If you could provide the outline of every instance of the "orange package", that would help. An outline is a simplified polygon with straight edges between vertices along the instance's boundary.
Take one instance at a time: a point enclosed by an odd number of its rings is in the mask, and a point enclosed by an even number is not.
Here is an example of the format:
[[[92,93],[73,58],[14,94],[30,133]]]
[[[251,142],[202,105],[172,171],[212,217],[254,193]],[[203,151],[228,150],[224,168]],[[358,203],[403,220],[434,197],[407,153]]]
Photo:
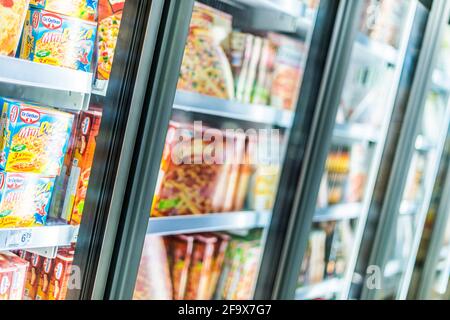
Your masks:
[[[67,287],[70,276],[73,259],[73,251],[61,250],[57,255],[54,262],[54,267],[49,287],[48,300],[64,300],[66,296],[67,292]]]
[[[29,264],[29,262],[21,258],[15,254],[11,252],[2,253],[3,257],[11,263],[15,268],[11,285],[10,296],[10,300],[22,300],[24,295],[26,276],[27,278],[27,271]]]
[[[4,256],[0,255],[0,300],[10,300],[11,289],[13,280],[14,274],[16,271],[16,267],[7,260]]]
[[[210,235],[194,235],[194,243],[193,250],[186,289],[186,293],[184,299],[189,300],[204,300],[208,298],[208,286],[211,275],[212,266],[215,244],[219,241],[214,235],[208,234]]]
[[[218,240],[215,244],[213,259],[211,269],[211,273],[209,279],[208,286],[208,294],[207,299],[212,299],[214,295],[217,286],[222,270],[222,268],[225,258],[226,249],[228,248],[228,244],[230,240],[230,236],[224,234],[218,233],[214,235],[217,235]]]
[[[43,263],[43,265],[40,273],[38,285],[37,289],[36,300],[48,300],[49,295],[49,291],[50,279],[53,272],[54,263],[54,259],[48,258],[44,258]]]
[[[44,258],[39,255],[34,253],[26,252],[25,258],[30,264],[28,269],[27,276],[27,280],[25,286],[25,296],[27,299],[34,300],[36,296],[38,283],[39,281],[39,276]]]

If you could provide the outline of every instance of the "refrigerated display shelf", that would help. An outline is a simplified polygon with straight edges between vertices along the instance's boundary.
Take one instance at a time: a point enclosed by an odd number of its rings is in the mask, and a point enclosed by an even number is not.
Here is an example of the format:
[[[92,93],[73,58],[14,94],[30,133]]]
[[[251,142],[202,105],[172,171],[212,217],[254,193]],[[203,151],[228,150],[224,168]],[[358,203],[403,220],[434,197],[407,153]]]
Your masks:
[[[360,124],[354,123],[340,124],[336,123],[335,126],[333,136],[334,141],[338,143],[348,143],[367,142],[376,143],[379,139],[379,133],[373,128],[367,125]]]
[[[354,54],[357,56],[354,58],[358,58],[364,60],[375,58],[384,60],[387,64],[395,65],[398,57],[398,50],[390,45],[374,40],[367,36],[359,32],[355,46]]]
[[[40,227],[18,228],[8,228],[0,229],[0,251],[8,250],[40,248],[65,246],[69,245],[73,242],[76,242],[79,227],[66,224],[54,224]]]
[[[326,298],[332,295],[337,293],[341,290],[343,283],[342,279],[335,278],[331,278],[323,281],[319,283],[303,287],[298,288],[295,294],[296,300],[308,300],[322,298]]]
[[[362,203],[347,203],[343,204],[332,205],[328,207],[322,208],[317,209],[313,218],[313,222],[317,222],[334,221],[355,219],[359,217],[362,211]]]
[[[271,215],[271,211],[242,211],[240,212],[235,212],[211,214],[192,215],[164,217],[158,217],[150,218],[147,230],[147,234],[162,235],[167,235],[213,231],[221,231],[247,229],[259,228],[263,228],[269,225]]]
[[[450,77],[446,75],[443,71],[437,70],[436,69],[433,73],[432,80],[432,88],[436,91],[447,93],[450,93]]]
[[[200,114],[203,114],[217,116],[224,118],[246,121],[256,123],[268,124],[283,128],[287,128],[291,126],[293,118],[293,112],[280,109],[268,106],[259,105],[245,104],[235,101],[227,100],[184,91],[177,91],[174,102],[173,109]]]
[[[30,101],[64,109],[75,110],[81,110],[87,108],[92,85],[92,73],[84,72],[61,67],[48,65],[10,57],[0,56],[0,95],[8,97]]]

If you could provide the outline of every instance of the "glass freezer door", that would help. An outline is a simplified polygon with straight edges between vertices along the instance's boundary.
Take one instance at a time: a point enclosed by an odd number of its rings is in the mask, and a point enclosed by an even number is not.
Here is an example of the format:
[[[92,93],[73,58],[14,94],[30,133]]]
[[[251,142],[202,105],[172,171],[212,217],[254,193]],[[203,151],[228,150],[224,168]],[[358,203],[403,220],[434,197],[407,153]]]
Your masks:
[[[300,268],[297,289],[295,295],[295,299],[338,299],[346,295],[347,274],[354,268],[356,256],[373,194],[375,178],[379,170],[383,148],[387,142],[386,137],[405,59],[407,46],[417,5],[417,1],[390,1],[363,1],[362,13],[358,18],[358,30],[356,38],[352,44],[353,50],[335,122],[334,129],[318,194],[316,207],[307,245]]]
[[[0,281],[2,285],[0,300],[58,300],[82,298],[91,298],[91,286],[97,266],[96,256],[100,248],[114,183],[121,179],[116,180],[117,168],[123,143],[132,145],[135,138],[124,138],[129,112],[140,112],[126,102],[133,96],[135,72],[134,67],[139,60],[140,31],[144,27],[149,5],[132,1],[83,1],[84,7],[79,10],[68,10],[62,0],[42,5],[23,0],[0,2],[0,100],[1,110],[0,219]],[[138,125],[130,120],[129,127]]]

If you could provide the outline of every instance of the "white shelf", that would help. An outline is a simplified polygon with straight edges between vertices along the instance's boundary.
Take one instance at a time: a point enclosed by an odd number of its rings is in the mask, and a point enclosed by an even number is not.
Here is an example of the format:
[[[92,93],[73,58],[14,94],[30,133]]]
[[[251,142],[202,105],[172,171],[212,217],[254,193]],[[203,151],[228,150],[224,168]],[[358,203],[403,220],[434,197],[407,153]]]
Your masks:
[[[334,142],[339,143],[348,143],[369,142],[374,143],[378,142],[379,138],[379,132],[373,128],[368,125],[353,123],[342,124],[336,123],[334,128],[333,137]]]
[[[405,201],[405,200],[401,202],[400,209],[399,208],[400,215],[414,215],[419,209],[418,205],[414,202],[410,201]]]
[[[296,290],[295,296],[296,300],[308,300],[322,298],[326,298],[334,294],[338,293],[341,289],[343,285],[343,279],[332,278],[323,281],[319,283],[307,286],[301,287]]]
[[[235,212],[211,214],[191,215],[182,216],[160,217],[150,218],[147,230],[147,234],[164,235],[168,235],[200,232],[213,231],[221,231],[247,229],[258,228],[264,228],[270,224],[271,211],[264,211],[260,212],[254,211],[242,211],[240,212]]]
[[[343,204],[332,205],[328,207],[324,208],[320,208],[316,210],[313,220],[315,222],[334,221],[355,219],[359,217],[362,211],[362,203],[347,203]]]
[[[379,59],[383,60],[387,63],[394,65],[396,64],[398,56],[398,50],[390,45],[374,40],[365,35],[360,32],[357,37],[354,49],[355,58],[360,59],[366,61],[372,59]]]
[[[91,91],[92,83],[92,73],[89,73],[60,67],[37,63],[21,59],[3,56],[0,56],[0,95],[21,100],[30,101],[54,107],[71,110],[81,110],[87,108]]]
[[[67,246],[76,241],[79,227],[65,224],[52,224],[40,227],[20,228],[0,228],[0,251],[22,249],[43,248],[63,246]]]
[[[435,144],[424,136],[422,135],[418,135],[416,139],[415,146],[416,151],[423,152],[428,152],[436,148],[436,144]]]
[[[245,104],[235,101],[226,100],[185,91],[177,91],[174,102],[173,109],[200,114],[203,114],[238,120],[272,125],[284,128],[288,128],[292,125],[293,117],[293,112],[267,106],[259,105]]]

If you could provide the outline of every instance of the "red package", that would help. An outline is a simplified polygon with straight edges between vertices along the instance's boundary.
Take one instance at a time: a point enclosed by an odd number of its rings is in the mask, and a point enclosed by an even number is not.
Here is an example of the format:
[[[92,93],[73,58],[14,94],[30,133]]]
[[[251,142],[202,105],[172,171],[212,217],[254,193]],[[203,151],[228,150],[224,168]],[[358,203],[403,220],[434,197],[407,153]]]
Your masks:
[[[209,234],[205,235],[194,235],[194,243],[192,256],[189,270],[185,296],[184,299],[189,300],[204,300],[208,298],[208,288],[209,280],[211,277],[211,271],[215,246],[218,240],[214,235]]]
[[[194,237],[185,235],[176,235],[178,236],[168,237],[166,239],[169,249],[171,253],[171,272],[173,284],[173,300],[183,300],[185,295],[189,269],[191,261],[191,256],[192,254]]]

